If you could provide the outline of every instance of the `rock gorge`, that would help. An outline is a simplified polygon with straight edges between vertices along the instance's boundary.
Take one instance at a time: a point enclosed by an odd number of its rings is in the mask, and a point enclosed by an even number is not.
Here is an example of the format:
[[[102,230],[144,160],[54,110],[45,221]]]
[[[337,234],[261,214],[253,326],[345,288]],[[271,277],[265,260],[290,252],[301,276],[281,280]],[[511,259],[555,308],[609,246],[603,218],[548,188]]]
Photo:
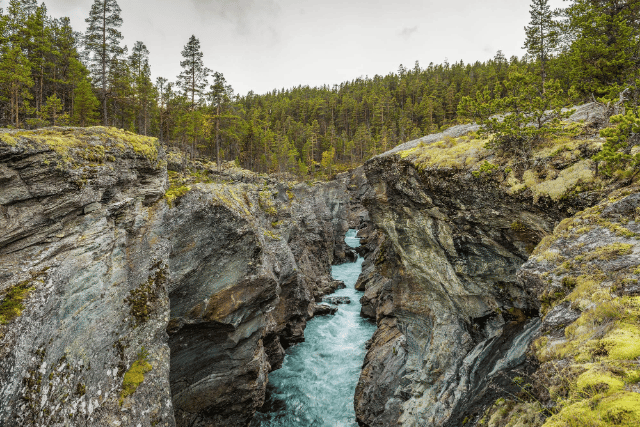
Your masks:
[[[609,412],[616,399],[637,402],[638,352],[615,346],[638,335],[637,316],[640,202],[633,182],[602,182],[590,157],[603,143],[592,131],[603,118],[595,105],[580,107],[567,125],[572,135],[536,150],[528,164],[517,164],[485,146],[474,125],[464,125],[402,145],[327,183],[297,183],[227,167],[219,173],[214,166],[167,155],[154,140],[109,128],[59,128],[0,132],[0,359],[0,425],[246,426],[264,401],[269,372],[280,367],[287,347],[303,340],[305,324],[314,314],[316,303],[341,285],[330,277],[330,266],[355,257],[343,240],[348,228],[359,228],[364,269],[356,286],[364,291],[362,315],[377,321],[378,329],[370,341],[354,400],[358,424],[369,427],[402,426],[518,425],[525,418],[530,425],[560,425],[585,399],[570,400],[580,378],[594,378],[595,364],[623,366],[596,370],[608,387],[594,404]],[[602,307],[623,307],[636,318],[618,316],[595,338],[588,333],[598,327],[593,313]],[[553,384],[544,374],[562,364],[569,385],[559,393],[537,392]],[[632,412],[610,413],[621,425],[639,415]],[[188,170],[193,179],[177,184],[173,177]],[[524,392],[523,380],[532,399],[509,399]],[[590,258],[585,248],[605,255]]]

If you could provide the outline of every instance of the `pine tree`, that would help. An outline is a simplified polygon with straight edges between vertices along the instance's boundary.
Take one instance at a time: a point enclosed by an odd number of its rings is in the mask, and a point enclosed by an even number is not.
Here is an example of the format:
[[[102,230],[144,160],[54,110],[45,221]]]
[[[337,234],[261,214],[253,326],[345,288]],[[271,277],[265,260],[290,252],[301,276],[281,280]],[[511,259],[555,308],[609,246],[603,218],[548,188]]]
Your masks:
[[[640,37],[640,2],[634,1],[606,0],[572,0],[572,4],[565,11],[571,44],[565,48],[567,52],[564,63],[569,78],[583,94],[614,98],[627,87],[635,84],[640,63],[638,59],[638,37]]]
[[[85,77],[79,84],[75,91],[74,106],[74,112],[73,119],[75,123],[83,127],[94,123],[97,115],[97,109],[99,108],[100,104],[94,93],[89,82]]]
[[[43,105],[42,110],[50,122],[53,126],[57,126],[59,124],[60,114],[63,110],[63,106],[61,101],[55,93],[47,98],[45,105]]]
[[[151,102],[154,88],[151,79],[151,74],[149,62],[149,52],[144,43],[137,41],[133,48],[132,53],[129,58],[129,64],[134,75],[133,80],[135,88],[136,107],[138,119],[137,122],[138,132],[142,134],[147,135],[149,120],[149,112],[151,108]]]
[[[526,38],[524,46],[528,53],[539,61],[541,69],[541,87],[544,88],[547,73],[546,66],[548,59],[557,51],[559,44],[559,36],[558,25],[554,19],[554,13],[551,9],[547,0],[532,0],[530,11],[531,20],[529,26],[525,27]]]
[[[196,114],[196,108],[202,94],[206,87],[208,74],[211,71],[205,67],[202,60],[203,54],[200,49],[200,42],[193,34],[181,53],[184,59],[180,64],[183,70],[178,77],[178,84],[183,89],[185,96],[190,102],[188,115],[191,117],[191,122],[188,127],[191,131],[187,132],[192,136],[192,156],[195,156],[196,141],[197,135],[203,134],[199,126],[201,118],[201,114]]]
[[[10,119],[15,127],[20,127],[20,111],[28,111],[29,105],[28,99],[33,99],[28,89],[32,87],[34,83],[31,77],[31,65],[19,46],[15,45],[4,49],[0,61],[0,88],[2,95],[2,100],[8,100],[10,103]]]
[[[167,105],[168,101],[168,93],[167,86],[168,80],[163,77],[158,77],[156,80],[156,90],[157,98],[156,102],[159,108],[158,112],[159,126],[159,140],[163,142],[165,133],[164,130],[164,123],[165,109]]]
[[[568,99],[557,80],[547,80],[543,89],[539,89],[540,85],[538,76],[514,65],[509,72],[507,80],[501,85],[503,94],[500,98],[488,99],[486,95],[489,89],[477,93],[475,99],[464,97],[459,106],[459,115],[479,119],[483,126],[481,133],[494,135],[489,146],[502,148],[511,155],[524,159],[529,159],[534,145],[551,136],[556,135],[562,132],[561,120],[571,115],[573,111],[562,111]],[[488,116],[496,112],[505,113],[502,117]]]
[[[70,19],[65,17],[60,19],[54,19],[51,23],[52,28],[50,33],[52,40],[51,42],[52,58],[47,79],[49,82],[49,90],[59,95],[64,109],[72,112],[73,91],[82,78],[88,74],[86,67],[79,61],[78,46],[81,39],[81,35],[74,32],[70,24]]]
[[[85,36],[85,45],[87,50],[94,55],[91,58],[91,69],[95,78],[101,87],[103,125],[107,126],[107,90],[109,73],[111,65],[124,51],[120,44],[123,37],[118,29],[122,24],[122,19],[120,15],[121,10],[116,0],[94,0],[89,16],[86,20],[88,27]]]
[[[226,108],[231,101],[233,95],[233,91],[230,85],[228,85],[222,73],[216,72],[213,74],[214,80],[210,88],[209,96],[211,100],[211,106],[214,111],[215,131],[215,136],[216,158],[218,170],[220,170],[221,164],[220,154],[221,134],[221,130],[220,128],[221,122],[226,112]]]
[[[606,141],[601,151],[592,158],[598,165],[598,169],[604,176],[611,176],[616,172],[622,172],[622,176],[633,179],[640,171],[640,152],[631,155],[633,147],[640,144],[640,108],[629,108],[626,113],[612,116],[610,120],[615,126],[601,130],[600,136],[605,137]]]
[[[322,153],[322,157],[321,164],[327,174],[327,177],[331,177],[334,164],[335,152],[335,147],[331,147],[330,149]]]
[[[184,59],[180,64],[183,70],[178,77],[178,83],[191,103],[191,107],[195,108],[199,99],[206,87],[207,80],[210,70],[203,65],[203,54],[201,50],[199,41],[193,34],[181,53]]]

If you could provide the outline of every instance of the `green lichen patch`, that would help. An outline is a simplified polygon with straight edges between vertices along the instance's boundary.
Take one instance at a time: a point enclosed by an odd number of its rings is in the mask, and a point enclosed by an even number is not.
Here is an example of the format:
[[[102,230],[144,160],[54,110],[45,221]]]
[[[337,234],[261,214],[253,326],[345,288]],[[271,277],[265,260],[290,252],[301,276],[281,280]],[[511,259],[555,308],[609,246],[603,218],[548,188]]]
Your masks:
[[[176,200],[178,200],[191,190],[191,186],[179,186],[175,187],[171,186],[166,190],[164,197],[170,207],[173,207]]]
[[[267,187],[259,192],[259,198],[258,200],[260,209],[269,215],[273,216],[277,216],[277,209],[273,199],[271,191]]]
[[[544,425],[546,427],[564,427],[568,426],[583,427],[606,427],[615,426],[634,427],[640,424],[640,394],[624,391],[612,394],[602,393],[596,393],[588,399],[582,399],[563,408],[559,413],[548,419]]]
[[[490,151],[484,147],[489,140],[483,139],[477,139],[472,135],[456,138],[445,137],[442,141],[431,144],[420,143],[416,147],[399,153],[401,158],[409,160],[416,165],[419,170],[423,170],[436,167],[441,168],[447,168],[462,169],[466,167],[470,168],[474,166],[481,160],[489,156]]]
[[[32,281],[27,281],[12,287],[5,294],[0,303],[0,325],[5,325],[21,315],[24,308],[23,302],[34,289],[35,291],[35,287],[30,285]]]
[[[280,240],[281,238],[281,236],[277,234],[270,230],[264,230],[264,234],[267,238],[268,237],[273,240]]]
[[[630,254],[633,249],[633,245],[625,243],[620,243],[615,243],[597,248],[593,251],[586,255],[584,259],[586,261],[596,260],[609,261],[624,255]]]
[[[36,273],[32,273],[30,279],[21,282],[7,289],[0,297],[0,325],[5,325],[21,315],[24,308],[24,301],[27,299],[31,292],[35,290],[38,284],[44,283],[43,277],[48,269],[45,269]]]
[[[134,317],[137,326],[148,321],[159,300],[159,293],[165,282],[166,278],[166,267],[160,261],[151,268],[157,271],[152,275],[146,281],[136,288],[130,291],[130,295],[124,300],[130,307],[130,314]]]
[[[119,401],[120,405],[122,405],[125,398],[135,393],[138,388],[143,382],[145,378],[145,375],[153,369],[152,365],[147,361],[148,353],[143,346],[137,356],[137,358],[126,373],[124,374],[122,388]]]
[[[527,228],[525,224],[518,220],[516,220],[510,224],[510,227],[513,231],[518,232],[522,232],[527,231]]]

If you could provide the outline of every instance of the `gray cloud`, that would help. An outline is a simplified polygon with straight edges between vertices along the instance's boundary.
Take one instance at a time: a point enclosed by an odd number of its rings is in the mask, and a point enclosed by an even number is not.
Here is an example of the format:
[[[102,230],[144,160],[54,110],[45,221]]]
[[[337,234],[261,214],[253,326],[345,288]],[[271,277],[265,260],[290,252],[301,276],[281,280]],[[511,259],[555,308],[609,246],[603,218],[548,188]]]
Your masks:
[[[191,0],[200,17],[203,21],[210,22],[217,17],[233,25],[237,33],[241,35],[252,35],[256,30],[263,31],[268,24],[280,15],[282,11],[280,6],[276,0]],[[271,33],[271,29],[266,30]]]
[[[414,34],[418,31],[418,26],[413,26],[415,27],[407,27],[403,28],[403,30],[398,33],[399,35],[400,36],[406,39],[408,39]]]

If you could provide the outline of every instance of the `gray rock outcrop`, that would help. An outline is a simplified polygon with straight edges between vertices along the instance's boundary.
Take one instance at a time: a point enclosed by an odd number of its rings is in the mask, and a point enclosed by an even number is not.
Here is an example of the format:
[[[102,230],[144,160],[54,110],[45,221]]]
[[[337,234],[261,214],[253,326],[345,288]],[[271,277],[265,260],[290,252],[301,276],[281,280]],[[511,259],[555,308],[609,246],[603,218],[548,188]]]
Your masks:
[[[602,194],[585,190],[593,178],[593,166],[587,158],[600,147],[597,139],[572,142],[570,153],[539,151],[529,167],[510,165],[476,139],[474,125],[453,126],[445,132],[406,143],[367,162],[365,170],[370,190],[362,197],[370,219],[359,233],[362,237],[363,272],[356,286],[365,292],[362,301],[362,315],[377,320],[378,326],[367,353],[354,401],[358,422],[366,427],[402,426],[458,426],[467,423],[504,393],[520,393],[512,380],[516,372],[529,372],[535,370],[527,358],[529,346],[542,326],[539,317],[540,302],[535,291],[518,277],[518,272],[542,238],[551,233],[560,221],[575,212],[596,203]],[[581,108],[570,120],[578,120],[590,114],[588,108]],[[567,175],[574,170],[583,170],[579,178]],[[570,197],[565,195],[580,185],[582,189]],[[568,311],[560,316],[566,319],[576,316]]]
[[[83,426],[142,425],[175,426],[169,380],[169,350],[165,329],[170,316],[167,289],[169,242],[160,232],[166,205],[163,200],[166,178],[162,152],[153,140],[103,128],[81,130],[66,128],[26,133],[12,132],[0,135],[0,288],[2,317],[0,324],[0,424],[7,426],[66,425]]]
[[[161,147],[152,139],[109,128],[54,128],[28,132],[14,131],[0,133],[0,299],[0,424],[8,426],[62,425],[175,426],[246,426],[257,408],[262,405],[269,372],[282,364],[285,347],[304,340],[305,321],[314,315],[315,302],[345,284],[330,278],[330,267],[353,256],[344,243],[344,232],[363,214],[349,173],[332,182],[312,185],[287,183],[236,169],[215,176],[214,182],[182,188],[163,200],[167,186],[167,165]]]

